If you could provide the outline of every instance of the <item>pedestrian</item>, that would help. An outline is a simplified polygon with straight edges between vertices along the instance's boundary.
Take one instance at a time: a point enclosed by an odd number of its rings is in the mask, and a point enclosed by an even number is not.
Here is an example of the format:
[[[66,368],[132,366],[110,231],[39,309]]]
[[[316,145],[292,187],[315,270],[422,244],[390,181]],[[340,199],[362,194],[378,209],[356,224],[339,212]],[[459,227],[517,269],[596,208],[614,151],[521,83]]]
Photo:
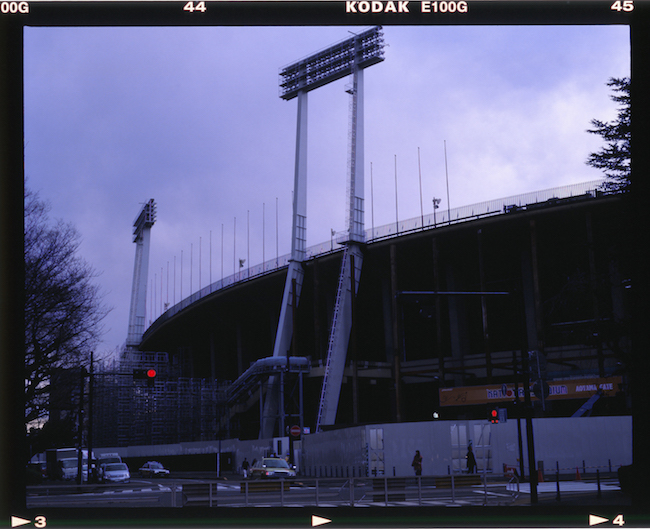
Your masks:
[[[420,450],[416,450],[415,455],[412,462],[412,466],[414,469],[416,477],[417,476],[421,476],[422,472],[422,459],[423,459],[419,451]]]
[[[475,457],[473,453],[473,449],[471,444],[469,444],[468,447],[468,451],[466,456],[467,462],[467,472],[470,473],[475,473],[477,470],[477,463]]]
[[[248,477],[249,461],[248,463],[247,458],[244,458],[244,460],[242,463],[242,467],[243,477],[246,478]]]

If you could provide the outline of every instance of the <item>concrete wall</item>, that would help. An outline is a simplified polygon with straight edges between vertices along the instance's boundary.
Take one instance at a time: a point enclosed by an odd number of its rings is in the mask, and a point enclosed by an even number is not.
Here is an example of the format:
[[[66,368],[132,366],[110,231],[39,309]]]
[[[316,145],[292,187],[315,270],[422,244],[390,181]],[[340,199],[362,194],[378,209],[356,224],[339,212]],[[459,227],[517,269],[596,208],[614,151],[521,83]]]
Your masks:
[[[344,429],[304,437],[303,463],[305,468],[312,466],[332,468],[363,465],[370,428],[384,428],[384,459],[386,475],[413,475],[411,463],[416,450],[423,456],[423,475],[447,474],[460,459],[460,468],[465,469],[466,441],[472,439],[479,469],[483,467],[482,442],[478,434],[482,429],[489,447],[485,454],[489,461],[488,469],[500,474],[504,464],[518,466],[519,450],[516,419],[495,425],[488,425],[487,421],[444,421],[374,425]],[[536,462],[542,461],[546,472],[555,472],[556,463],[567,473],[572,473],[585,462],[588,471],[600,467],[601,471],[608,470],[610,461],[613,469],[632,463],[632,422],[630,416],[616,417],[549,418],[533,420]],[[455,448],[452,439],[452,428],[464,426],[467,434]],[[524,465],[527,473],[528,463],[525,421],[521,420]]]
[[[309,435],[303,436],[302,447],[302,456],[301,467],[306,474],[314,475],[314,469],[338,467],[344,466],[352,468],[366,467],[367,461],[367,426],[359,426],[344,429],[322,432],[316,435]]]
[[[464,470],[468,439],[472,440],[479,470],[483,468],[482,431],[490,448],[485,451],[491,472],[502,473],[503,464],[518,466],[518,451],[517,420],[512,419],[497,425],[491,425],[484,421],[434,421],[360,426],[303,436],[301,461],[296,462],[305,474],[314,474],[313,469],[326,468],[329,476],[331,469],[348,467],[351,476],[353,466],[358,475],[359,466],[366,470],[369,457],[371,429],[383,429],[383,449],[377,450],[382,453],[386,475],[413,475],[411,464],[415,451],[419,450],[423,457],[423,475],[444,475],[455,468]],[[565,474],[575,473],[576,466],[582,471],[583,460],[589,472],[600,466],[601,471],[609,470],[610,461],[613,469],[632,463],[632,419],[628,416],[608,417],[556,418],[533,419],[535,460],[543,462],[546,473],[555,473],[556,463]],[[207,454],[219,452],[219,440],[201,442],[117,448],[96,448],[93,453],[117,452],[124,458],[144,457],[154,459],[161,456]],[[221,441],[221,452],[233,454],[235,468],[239,469],[245,456],[251,462],[277,450],[279,439],[285,454],[290,438],[242,441],[235,439]],[[521,420],[523,455],[526,472],[528,467],[525,421]],[[465,437],[458,435],[462,428],[466,433]]]

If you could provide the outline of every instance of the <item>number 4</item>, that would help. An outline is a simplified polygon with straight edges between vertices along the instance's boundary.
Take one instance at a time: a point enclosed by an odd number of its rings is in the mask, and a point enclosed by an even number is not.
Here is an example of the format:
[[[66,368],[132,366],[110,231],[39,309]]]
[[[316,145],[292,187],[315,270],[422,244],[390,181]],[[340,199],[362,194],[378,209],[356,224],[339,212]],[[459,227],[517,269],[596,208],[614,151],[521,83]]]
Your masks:
[[[621,527],[625,524],[625,522],[622,514],[619,514],[612,522],[613,524],[618,525]]]
[[[616,0],[611,6],[611,10],[630,12],[634,10],[634,5],[633,0]]]
[[[205,13],[207,9],[204,1],[197,2],[195,6],[194,1],[190,1],[185,4],[183,10],[190,12],[199,11],[203,13]]]

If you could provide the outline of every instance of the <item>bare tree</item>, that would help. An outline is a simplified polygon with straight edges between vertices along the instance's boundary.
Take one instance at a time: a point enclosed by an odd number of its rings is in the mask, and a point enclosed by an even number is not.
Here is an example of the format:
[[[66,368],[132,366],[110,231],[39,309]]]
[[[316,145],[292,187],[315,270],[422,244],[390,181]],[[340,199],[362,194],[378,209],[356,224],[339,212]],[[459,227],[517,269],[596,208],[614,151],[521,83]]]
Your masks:
[[[25,299],[25,424],[31,425],[45,422],[52,407],[57,405],[51,401],[55,393],[52,383],[61,371],[86,364],[91,350],[97,343],[102,331],[101,323],[108,311],[102,302],[98,287],[91,282],[98,276],[92,267],[77,255],[80,242],[79,234],[71,224],[60,221],[50,224],[47,214],[49,207],[32,192],[25,190],[24,229]]]

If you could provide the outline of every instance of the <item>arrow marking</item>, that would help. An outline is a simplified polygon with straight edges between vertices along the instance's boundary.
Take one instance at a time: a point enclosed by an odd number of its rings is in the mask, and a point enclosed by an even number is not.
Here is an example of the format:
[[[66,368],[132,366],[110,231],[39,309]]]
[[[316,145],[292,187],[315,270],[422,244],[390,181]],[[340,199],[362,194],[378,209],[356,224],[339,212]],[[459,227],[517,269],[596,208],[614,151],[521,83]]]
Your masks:
[[[591,526],[603,523],[609,521],[607,518],[605,518],[598,516],[590,514],[589,517],[589,525]]]
[[[312,516],[312,527],[314,527],[329,523],[332,521],[329,519],[313,515]]]

